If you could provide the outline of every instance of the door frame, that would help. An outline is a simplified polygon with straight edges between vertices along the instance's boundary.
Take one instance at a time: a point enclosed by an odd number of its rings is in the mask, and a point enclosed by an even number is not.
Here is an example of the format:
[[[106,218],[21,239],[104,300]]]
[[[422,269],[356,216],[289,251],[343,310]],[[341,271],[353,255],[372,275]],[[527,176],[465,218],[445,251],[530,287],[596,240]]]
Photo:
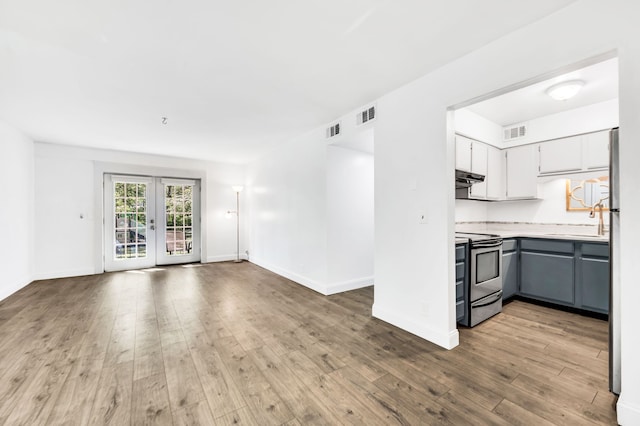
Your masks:
[[[200,189],[201,193],[200,200],[200,243],[201,263],[205,263],[207,258],[207,217],[205,213],[207,209],[207,174],[205,169],[185,169],[157,166],[139,165],[135,163],[129,164],[95,161],[94,166],[94,210],[95,214],[94,229],[94,262],[95,268],[94,273],[99,274],[105,272],[104,231],[104,189],[104,174],[137,175],[172,177],[178,179],[196,179],[200,181]],[[158,163],[167,163],[181,161],[176,159],[158,159]],[[149,161],[148,155],[138,159],[137,155],[131,154],[137,161]]]

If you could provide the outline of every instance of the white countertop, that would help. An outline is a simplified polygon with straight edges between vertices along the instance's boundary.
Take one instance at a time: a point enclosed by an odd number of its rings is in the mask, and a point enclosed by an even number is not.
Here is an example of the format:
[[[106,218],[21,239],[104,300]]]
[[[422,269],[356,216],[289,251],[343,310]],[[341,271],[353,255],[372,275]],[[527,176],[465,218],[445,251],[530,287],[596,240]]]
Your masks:
[[[591,225],[544,224],[526,223],[482,222],[471,222],[467,223],[456,223],[456,232],[465,232],[495,234],[505,238],[514,238],[518,237],[535,238],[557,239],[589,241],[604,243],[609,241],[609,236],[608,229],[604,236],[597,235],[597,226]]]

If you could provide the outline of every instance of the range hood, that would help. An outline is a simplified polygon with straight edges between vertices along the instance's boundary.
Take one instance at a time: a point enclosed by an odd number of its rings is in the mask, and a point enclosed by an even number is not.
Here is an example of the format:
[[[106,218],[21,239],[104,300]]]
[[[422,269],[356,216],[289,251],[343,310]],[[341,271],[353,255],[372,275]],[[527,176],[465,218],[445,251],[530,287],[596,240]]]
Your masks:
[[[456,189],[465,189],[476,183],[484,182],[485,176],[480,174],[468,172],[456,169],[455,171],[455,175]]]

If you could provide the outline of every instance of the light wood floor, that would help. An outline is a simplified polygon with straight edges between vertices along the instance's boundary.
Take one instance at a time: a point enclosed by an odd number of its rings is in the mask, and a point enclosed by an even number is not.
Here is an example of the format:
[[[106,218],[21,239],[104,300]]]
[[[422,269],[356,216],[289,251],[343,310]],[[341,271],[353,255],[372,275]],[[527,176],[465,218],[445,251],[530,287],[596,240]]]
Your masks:
[[[607,390],[607,322],[516,301],[505,306],[503,313],[472,329],[461,329],[460,346],[449,352],[371,317],[372,287],[326,298],[246,262],[163,268],[152,272],[127,272],[36,282],[0,303],[0,424],[180,424],[304,424],[424,424],[521,425],[615,424],[614,398]]]

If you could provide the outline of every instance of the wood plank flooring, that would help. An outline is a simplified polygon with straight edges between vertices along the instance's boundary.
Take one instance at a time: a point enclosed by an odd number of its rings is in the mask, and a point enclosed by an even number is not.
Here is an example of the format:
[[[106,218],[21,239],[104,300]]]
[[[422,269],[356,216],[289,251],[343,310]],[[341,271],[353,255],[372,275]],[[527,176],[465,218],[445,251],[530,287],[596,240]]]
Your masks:
[[[607,391],[607,322],[517,301],[507,304],[499,315],[474,328],[460,330],[460,346],[449,352],[372,317],[373,287],[325,297],[247,262],[164,267],[149,271],[135,271],[35,282],[0,303],[0,424],[57,425],[113,424],[202,425],[272,425],[343,424],[566,425],[615,424],[614,396]]]

